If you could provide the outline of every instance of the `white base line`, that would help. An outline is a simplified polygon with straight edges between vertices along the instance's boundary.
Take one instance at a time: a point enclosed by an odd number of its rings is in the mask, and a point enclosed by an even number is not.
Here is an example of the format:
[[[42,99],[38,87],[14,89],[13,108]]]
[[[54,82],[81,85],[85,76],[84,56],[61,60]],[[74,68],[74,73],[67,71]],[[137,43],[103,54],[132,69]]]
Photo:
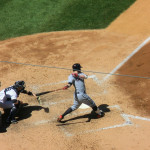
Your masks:
[[[134,55],[146,44],[150,41],[150,37],[148,38],[140,45],[128,56],[118,65],[109,73],[111,74],[109,74],[105,77],[104,77],[103,81],[107,80],[112,74],[113,74],[121,67]]]
[[[88,130],[76,133],[72,133],[67,130],[68,129],[64,127],[66,126],[61,126],[61,128],[65,135],[68,137],[76,135],[86,134],[89,133],[96,132],[104,130],[112,129],[117,128],[128,126],[133,126],[134,124],[130,119],[130,118],[133,119],[137,119],[150,122],[150,118],[146,118],[138,116],[131,115],[122,113],[120,113],[120,115],[123,119],[125,121],[121,124],[118,124],[114,125],[101,128]],[[56,120],[57,118],[55,117],[49,120],[42,120],[35,122],[33,122],[35,123],[30,125],[40,125],[52,123],[57,121]],[[72,115],[73,116],[77,116],[83,114],[89,113],[92,111],[90,110],[85,110],[87,111],[78,112],[80,113],[73,112]],[[114,105],[112,106],[107,107],[110,108],[114,108],[122,112],[122,110],[119,105]]]
[[[137,119],[145,121],[150,121],[150,118],[147,118],[136,116],[125,114],[122,115],[125,117],[132,118],[133,119]]]

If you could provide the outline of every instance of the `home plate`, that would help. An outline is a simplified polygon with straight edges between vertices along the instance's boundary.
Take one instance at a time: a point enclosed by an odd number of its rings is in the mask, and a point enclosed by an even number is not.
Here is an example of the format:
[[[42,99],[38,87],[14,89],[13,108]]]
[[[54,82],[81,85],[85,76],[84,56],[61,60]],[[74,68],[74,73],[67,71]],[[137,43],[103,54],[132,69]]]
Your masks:
[[[78,108],[83,109],[91,108],[89,106],[85,104],[80,104],[82,105]]]

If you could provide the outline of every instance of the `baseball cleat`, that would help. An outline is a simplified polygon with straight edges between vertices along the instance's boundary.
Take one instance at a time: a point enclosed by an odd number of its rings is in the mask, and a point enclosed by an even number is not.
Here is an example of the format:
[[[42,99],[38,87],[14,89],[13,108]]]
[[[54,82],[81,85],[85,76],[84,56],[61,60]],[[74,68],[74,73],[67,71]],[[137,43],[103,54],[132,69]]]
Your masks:
[[[19,122],[15,119],[13,120],[11,120],[12,125],[13,124],[17,124]]]
[[[100,118],[104,116],[105,114],[102,110],[100,114],[97,114],[97,118]]]
[[[102,116],[98,114],[97,113],[97,118],[101,118]]]
[[[59,121],[60,123],[63,118],[63,116],[61,114],[57,119],[58,123]]]

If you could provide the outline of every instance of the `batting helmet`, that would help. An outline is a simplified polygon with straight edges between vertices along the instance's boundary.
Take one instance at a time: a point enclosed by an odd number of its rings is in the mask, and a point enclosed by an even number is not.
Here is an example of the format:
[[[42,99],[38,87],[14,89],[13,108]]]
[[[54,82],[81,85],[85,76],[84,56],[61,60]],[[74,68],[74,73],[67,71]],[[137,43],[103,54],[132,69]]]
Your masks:
[[[80,71],[82,67],[79,63],[75,63],[72,67],[73,71]]]
[[[21,87],[23,90],[26,86],[24,81],[16,81],[14,85],[15,88],[17,88]]]

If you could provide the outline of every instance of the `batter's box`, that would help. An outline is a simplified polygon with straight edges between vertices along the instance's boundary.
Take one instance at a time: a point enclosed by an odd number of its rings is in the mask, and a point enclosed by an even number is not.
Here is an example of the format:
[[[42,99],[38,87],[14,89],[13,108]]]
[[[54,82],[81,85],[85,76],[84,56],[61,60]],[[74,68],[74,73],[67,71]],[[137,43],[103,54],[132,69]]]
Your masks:
[[[115,106],[110,106],[106,109],[111,111],[105,112],[105,116],[101,118],[91,117],[90,119],[91,113],[91,111],[90,110],[77,113],[72,113],[72,115],[68,115],[68,117],[65,117],[64,122],[64,123],[56,125],[59,126],[65,134],[67,136],[73,136],[79,134],[83,134],[87,133],[100,131],[102,130],[114,128],[121,127],[128,125],[132,125],[132,124],[128,118],[123,116],[121,112],[121,110],[119,106],[117,105],[113,105]]]

